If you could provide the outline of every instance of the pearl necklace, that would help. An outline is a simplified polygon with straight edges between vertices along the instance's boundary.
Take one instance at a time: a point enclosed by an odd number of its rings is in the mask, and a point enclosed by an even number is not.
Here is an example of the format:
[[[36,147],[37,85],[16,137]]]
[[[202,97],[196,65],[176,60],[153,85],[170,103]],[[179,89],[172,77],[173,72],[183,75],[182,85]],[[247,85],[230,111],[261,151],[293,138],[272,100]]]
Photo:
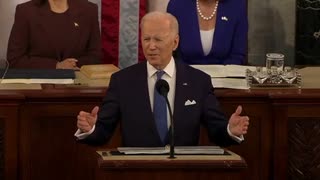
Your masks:
[[[204,16],[201,11],[199,4],[199,0],[196,1],[197,8],[197,12],[198,10],[199,15],[202,19],[207,21],[212,19],[216,13],[219,2],[219,0],[217,1],[216,2],[214,9],[212,13],[209,17]]]

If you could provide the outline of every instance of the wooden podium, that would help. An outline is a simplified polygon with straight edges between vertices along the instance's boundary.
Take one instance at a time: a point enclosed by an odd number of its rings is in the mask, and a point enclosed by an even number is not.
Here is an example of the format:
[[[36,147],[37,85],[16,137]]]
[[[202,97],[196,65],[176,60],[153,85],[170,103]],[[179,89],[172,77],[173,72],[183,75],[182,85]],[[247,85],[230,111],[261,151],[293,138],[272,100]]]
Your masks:
[[[163,180],[167,179],[182,180],[212,180],[210,179],[234,180],[245,179],[241,174],[241,170],[245,169],[247,165],[244,159],[238,155],[230,151],[226,151],[227,155],[176,155],[176,159],[169,159],[167,155],[114,155],[110,154],[110,151],[97,151],[99,155],[98,160],[98,167],[96,179],[103,180],[119,180],[123,179],[144,180]]]

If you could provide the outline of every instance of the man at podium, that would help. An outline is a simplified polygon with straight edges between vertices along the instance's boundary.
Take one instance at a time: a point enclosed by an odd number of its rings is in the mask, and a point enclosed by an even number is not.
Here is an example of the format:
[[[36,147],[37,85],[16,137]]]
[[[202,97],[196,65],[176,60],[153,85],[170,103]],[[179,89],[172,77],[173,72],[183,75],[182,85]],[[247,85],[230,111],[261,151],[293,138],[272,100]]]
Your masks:
[[[173,59],[172,53],[177,47],[179,42],[178,27],[178,23],[174,16],[168,13],[160,12],[152,12],[147,14],[142,18],[140,26],[141,30],[141,40],[144,54],[147,61],[131,66],[113,74],[110,81],[108,91],[100,107],[94,107],[91,112],[80,111],[77,117],[77,125],[78,129],[75,135],[79,141],[93,145],[100,145],[106,143],[111,137],[119,122],[121,123],[122,142],[123,146],[138,147],[149,147],[164,146],[169,143],[170,125],[170,117],[173,117],[174,127],[174,141],[176,146],[191,146],[198,145],[201,124],[207,128],[209,139],[217,145],[222,146],[226,146],[239,143],[243,140],[243,135],[247,133],[249,122],[248,116],[241,116],[242,107],[239,105],[228,121],[219,108],[219,104],[214,94],[214,90],[209,76],[203,72]],[[167,101],[159,97],[159,93],[154,87],[160,79],[167,81],[168,87]],[[173,115],[171,116],[170,109],[165,102],[168,102],[172,109]]]

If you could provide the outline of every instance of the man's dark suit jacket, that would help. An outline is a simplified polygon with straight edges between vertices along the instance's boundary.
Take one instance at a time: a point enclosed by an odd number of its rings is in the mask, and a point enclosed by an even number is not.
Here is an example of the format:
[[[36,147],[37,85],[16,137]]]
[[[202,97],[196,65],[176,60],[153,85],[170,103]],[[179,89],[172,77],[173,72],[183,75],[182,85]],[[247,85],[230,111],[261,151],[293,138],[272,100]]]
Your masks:
[[[64,21],[54,22],[53,14],[48,3],[41,5],[37,5],[33,0],[22,4],[17,5],[14,24],[10,36],[8,46],[7,58],[10,63],[10,67],[15,68],[33,68],[56,69],[56,63],[66,58],[74,58],[78,59],[78,67],[87,64],[95,64],[100,62],[101,54],[101,46],[98,16],[98,10],[97,5],[87,1],[88,0],[68,0],[69,9],[67,11],[66,18],[63,18]],[[57,27],[55,26],[60,23],[67,24],[63,27]],[[64,33],[56,34],[63,31]],[[60,37],[58,41],[56,37]],[[63,28],[63,30],[57,30]],[[53,42],[58,42],[58,44]]]
[[[96,145],[100,145],[108,141],[112,135],[120,119],[123,146],[143,146],[147,147],[160,146],[164,146],[158,134],[149,99],[146,62],[142,62],[122,70],[112,75],[106,97],[105,97],[98,114],[98,118],[94,132],[82,141],[89,144]],[[175,94],[173,119],[175,128],[175,145],[181,146],[194,145],[198,145],[200,130],[200,123],[207,127],[210,140],[219,145],[224,146],[237,143],[231,139],[227,131],[227,126],[228,122],[218,107],[218,102],[214,94],[211,79],[208,75],[200,71],[180,62],[176,61],[176,89]],[[186,100],[195,100],[197,104],[185,106]]]

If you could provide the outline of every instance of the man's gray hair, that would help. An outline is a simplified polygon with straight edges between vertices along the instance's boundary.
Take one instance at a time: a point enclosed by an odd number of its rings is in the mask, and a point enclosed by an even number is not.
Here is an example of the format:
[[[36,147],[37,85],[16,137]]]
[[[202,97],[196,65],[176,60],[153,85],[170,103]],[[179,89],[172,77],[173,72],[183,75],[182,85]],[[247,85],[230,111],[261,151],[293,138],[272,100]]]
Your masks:
[[[144,21],[148,19],[167,18],[170,22],[170,26],[172,30],[173,33],[178,34],[179,32],[179,27],[177,19],[171,14],[166,12],[157,11],[153,11],[151,12],[150,12],[143,16],[141,20],[140,27],[141,28],[142,28]]]

